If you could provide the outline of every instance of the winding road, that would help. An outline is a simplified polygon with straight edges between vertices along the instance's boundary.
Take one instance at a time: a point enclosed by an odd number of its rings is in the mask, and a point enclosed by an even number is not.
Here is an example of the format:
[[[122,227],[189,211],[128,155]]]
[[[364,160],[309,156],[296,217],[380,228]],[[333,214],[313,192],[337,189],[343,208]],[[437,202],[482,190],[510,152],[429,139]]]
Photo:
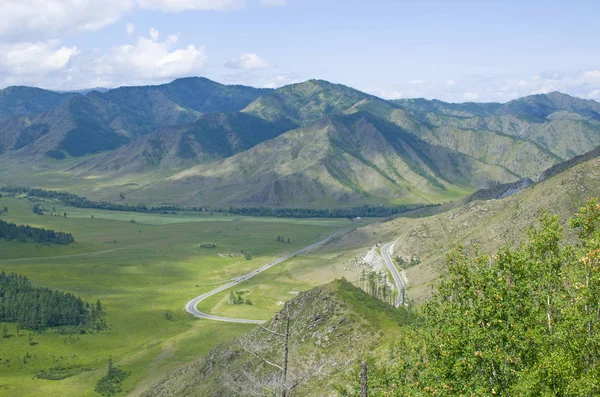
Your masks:
[[[214,295],[234,286],[255,276],[288,259],[318,247],[324,244],[332,239],[348,232],[353,229],[345,228],[323,239],[308,246],[290,253],[263,266],[251,272],[237,278],[230,282],[203,294],[189,301],[185,306],[186,311],[196,317],[218,321],[238,323],[263,324],[266,320],[256,320],[224,317],[208,314],[201,312],[197,309],[197,305],[202,301]]]
[[[405,285],[395,265],[394,264],[389,252],[391,247],[393,246],[393,243],[389,243],[382,246],[381,250],[382,254],[387,266],[392,274],[394,280],[398,291],[398,296],[393,305],[394,307],[398,307],[404,303],[404,295]]]

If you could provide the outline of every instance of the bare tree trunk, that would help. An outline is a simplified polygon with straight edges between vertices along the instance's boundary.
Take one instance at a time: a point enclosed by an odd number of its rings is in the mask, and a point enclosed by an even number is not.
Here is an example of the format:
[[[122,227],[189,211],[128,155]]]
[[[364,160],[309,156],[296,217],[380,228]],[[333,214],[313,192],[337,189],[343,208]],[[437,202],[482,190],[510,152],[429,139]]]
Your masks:
[[[361,388],[360,397],[368,397],[368,388],[367,383],[368,379],[367,370],[367,363],[365,359],[363,357],[361,364]]]
[[[289,347],[288,349],[289,331],[289,327],[290,319],[288,310],[288,306],[286,303],[286,328],[285,332],[284,353],[284,359],[282,375],[282,383],[281,387],[282,391],[281,396],[286,397],[287,393],[287,388],[286,383],[287,379],[288,361]]]

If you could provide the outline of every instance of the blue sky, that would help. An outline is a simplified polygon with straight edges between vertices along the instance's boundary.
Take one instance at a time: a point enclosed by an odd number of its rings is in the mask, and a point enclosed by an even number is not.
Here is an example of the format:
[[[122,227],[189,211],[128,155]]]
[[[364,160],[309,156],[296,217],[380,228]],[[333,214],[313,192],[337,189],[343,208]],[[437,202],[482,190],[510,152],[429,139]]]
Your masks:
[[[461,1],[373,0],[369,1],[293,0],[0,0],[4,16],[0,22],[0,87],[19,84],[63,90],[91,87],[163,83],[178,77],[200,75],[225,83],[236,83],[264,87],[274,87],[314,78],[319,78],[348,85],[386,98],[417,97],[437,98],[450,101],[506,101],[519,96],[556,90],[600,101],[600,1]]]

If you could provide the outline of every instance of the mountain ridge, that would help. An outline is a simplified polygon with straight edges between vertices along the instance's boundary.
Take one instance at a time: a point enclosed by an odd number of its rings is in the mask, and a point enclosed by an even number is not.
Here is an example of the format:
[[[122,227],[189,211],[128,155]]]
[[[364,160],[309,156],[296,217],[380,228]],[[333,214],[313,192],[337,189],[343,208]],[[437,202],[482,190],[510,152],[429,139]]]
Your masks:
[[[435,100],[416,99],[388,101],[343,85],[320,80],[310,80],[272,90],[238,86],[226,86],[201,77],[178,79],[158,86],[122,87],[107,91],[72,96],[55,107],[39,114],[18,116],[0,122],[0,152],[4,162],[22,168],[32,166],[59,180],[84,181],[93,188],[78,192],[103,200],[119,200],[122,193],[135,202],[144,202],[146,193],[155,204],[270,206],[345,205],[355,200],[367,204],[392,204],[441,202],[467,196],[476,190],[525,178],[537,179],[540,173],[555,164],[586,152],[600,145],[600,104],[558,93],[534,95],[504,103],[471,103],[453,104]],[[13,175],[5,170],[1,177],[10,181]]]

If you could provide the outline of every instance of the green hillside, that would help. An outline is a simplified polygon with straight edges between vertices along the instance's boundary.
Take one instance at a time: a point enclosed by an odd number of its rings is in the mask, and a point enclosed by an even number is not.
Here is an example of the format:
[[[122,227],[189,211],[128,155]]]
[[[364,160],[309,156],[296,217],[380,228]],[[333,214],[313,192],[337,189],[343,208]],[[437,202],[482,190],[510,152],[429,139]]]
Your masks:
[[[391,342],[402,333],[400,325],[407,321],[408,313],[402,309],[396,309],[368,295],[345,280],[338,280],[300,294],[288,302],[284,308],[265,324],[266,328],[278,333],[285,333],[286,317],[290,316],[288,379],[287,387],[292,388],[292,395],[313,396],[335,396],[334,384],[342,380],[352,363],[364,355],[386,354]],[[280,372],[249,352],[255,353],[272,362],[281,363],[283,355],[283,339],[258,327],[242,338],[221,345],[193,364],[175,370],[163,381],[143,395],[147,397],[188,396],[263,395],[265,390],[279,390]]]
[[[476,245],[484,252],[491,252],[498,249],[505,244],[516,246],[523,238],[527,229],[536,223],[540,213],[544,209],[558,215],[563,225],[589,198],[600,196],[600,161],[596,152],[592,159],[565,169],[568,165],[563,166],[563,172],[531,186],[515,194],[500,200],[476,200],[435,215],[417,214],[412,217],[399,217],[392,221],[359,229],[339,240],[336,244],[331,246],[332,250],[371,244],[380,241],[395,241],[393,249],[395,255],[420,258],[421,264],[405,270],[409,281],[409,295],[418,300],[422,300],[429,296],[429,284],[442,272],[445,255],[458,243],[468,247]],[[567,238],[574,237],[567,233]]]
[[[203,78],[188,78],[157,86],[128,87],[76,96],[44,113],[13,118],[0,122],[0,147],[4,152],[0,168],[0,179],[3,183],[55,189],[68,189],[96,200],[125,200],[132,203],[232,206],[322,207],[361,204],[422,204],[452,201],[470,194],[475,190],[526,178],[537,180],[543,171],[556,164],[587,152],[600,145],[599,103],[558,93],[529,96],[506,103],[447,103],[435,100],[414,99],[387,101],[345,86],[320,80],[312,80],[271,90],[222,85]]]
[[[20,86],[13,86],[0,90],[0,121],[8,119],[12,117],[38,114],[49,110],[78,95],[75,93],[62,93],[30,87]]]
[[[16,151],[15,155],[21,158],[38,158],[43,155],[61,159],[67,155],[75,157],[115,149],[131,141],[137,137],[152,132],[162,126],[178,125],[196,121],[203,113],[239,111],[258,96],[270,91],[241,86],[227,86],[202,78],[188,78],[176,80],[172,83],[158,86],[124,87],[104,92],[91,92],[86,95],[72,95],[58,106],[43,113],[9,120],[0,126],[0,144],[4,151]]]
[[[272,140],[261,143],[249,150],[212,164],[201,165],[187,169],[161,182],[132,192],[128,196],[131,200],[142,201],[146,196],[160,202],[180,204],[201,201],[223,206],[268,206],[345,205],[370,202],[429,203],[458,197],[475,188],[486,186],[490,180],[509,180],[513,176],[500,167],[490,166],[454,151],[432,146],[401,130],[395,125],[381,121],[366,113],[358,113],[347,116],[333,116],[307,127],[288,132]]]
[[[267,120],[276,120],[287,119],[299,125],[307,125],[329,115],[341,113],[361,101],[367,99],[374,99],[382,102],[384,101],[362,92],[340,84],[335,84],[321,80],[310,80],[305,82],[282,87],[269,94],[262,96],[248,105],[243,111],[258,116]]]
[[[182,125],[163,127],[152,133],[141,136],[134,141],[115,150],[100,154],[77,165],[70,170],[84,176],[100,176],[107,180],[116,175],[125,175],[154,170],[171,170],[201,163],[205,163],[225,158],[248,149],[264,141],[271,139],[292,128],[294,124],[284,121],[270,122],[245,113],[210,113],[200,116],[197,122]]]

